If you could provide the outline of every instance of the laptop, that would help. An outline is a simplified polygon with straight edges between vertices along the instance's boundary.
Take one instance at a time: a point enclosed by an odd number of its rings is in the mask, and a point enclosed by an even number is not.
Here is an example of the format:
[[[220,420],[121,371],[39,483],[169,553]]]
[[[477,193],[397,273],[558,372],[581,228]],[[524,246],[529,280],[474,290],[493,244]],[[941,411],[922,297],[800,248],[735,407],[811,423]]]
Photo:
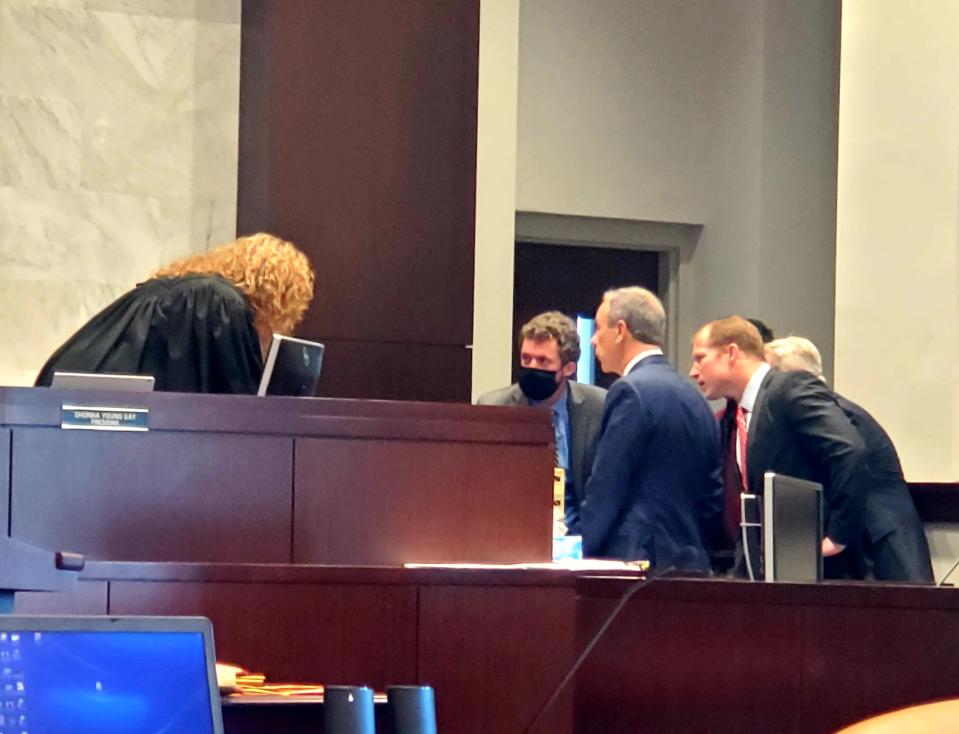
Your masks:
[[[282,396],[311,397],[315,395],[320,376],[325,348],[323,344],[273,333],[271,345],[267,357],[257,396]]]
[[[90,389],[135,392],[153,392],[156,379],[151,375],[145,375],[110,373],[94,373],[55,371],[51,383],[52,388],[75,390],[85,390]]]
[[[176,617],[53,617],[0,615],[0,732],[27,732],[34,734],[142,734],[166,732],[181,734],[224,734],[215,670],[212,625],[206,618]]]
[[[817,582],[822,580],[823,572],[821,545],[823,534],[822,484],[769,472],[764,475],[763,526],[763,545],[765,581]]]

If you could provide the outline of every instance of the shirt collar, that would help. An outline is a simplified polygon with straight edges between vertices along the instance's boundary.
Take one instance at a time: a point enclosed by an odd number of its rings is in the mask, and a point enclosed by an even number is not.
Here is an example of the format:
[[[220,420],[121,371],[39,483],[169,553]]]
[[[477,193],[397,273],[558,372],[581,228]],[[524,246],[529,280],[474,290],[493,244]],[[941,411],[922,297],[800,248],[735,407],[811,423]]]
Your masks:
[[[552,407],[552,411],[563,420],[567,419],[569,414],[568,407],[568,402],[570,398],[570,391],[567,382],[566,389],[566,394],[557,401]]]
[[[569,387],[569,382],[567,379],[563,387],[565,394],[552,405],[551,408],[552,412],[562,417],[568,416],[568,403],[571,391]],[[544,401],[539,401],[529,400],[529,404],[534,407],[540,406]]]
[[[662,349],[658,348],[651,348],[641,352],[628,362],[624,370],[623,375],[629,374],[631,370],[643,360],[650,356],[663,355]]]
[[[769,364],[763,363],[758,367],[749,380],[743,393],[742,398],[739,404],[742,409],[751,413],[753,410],[760,386],[764,378],[771,368]]]

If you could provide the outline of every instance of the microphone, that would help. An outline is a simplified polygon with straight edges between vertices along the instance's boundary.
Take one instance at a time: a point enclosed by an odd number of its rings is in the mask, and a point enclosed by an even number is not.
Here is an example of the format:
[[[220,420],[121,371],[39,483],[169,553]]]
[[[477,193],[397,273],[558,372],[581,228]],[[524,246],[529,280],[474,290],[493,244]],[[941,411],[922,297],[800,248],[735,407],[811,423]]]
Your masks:
[[[644,578],[639,579],[630,586],[621,596],[618,602],[570,668],[545,702],[538,710],[530,722],[523,730],[523,734],[529,734],[545,713],[554,702],[603,637],[630,598],[643,588],[655,580],[662,578],[673,572],[683,569],[695,556],[691,548],[687,547],[678,552],[670,565],[647,574]]]

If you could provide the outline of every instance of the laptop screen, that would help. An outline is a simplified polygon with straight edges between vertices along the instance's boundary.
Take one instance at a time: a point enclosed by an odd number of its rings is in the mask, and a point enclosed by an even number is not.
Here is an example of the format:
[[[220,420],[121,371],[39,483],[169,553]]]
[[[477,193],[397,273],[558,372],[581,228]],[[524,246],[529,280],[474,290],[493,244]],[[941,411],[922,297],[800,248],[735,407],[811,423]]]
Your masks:
[[[259,396],[280,396],[311,397],[315,394],[321,372],[325,347],[320,343],[274,334],[267,357],[258,391]]]
[[[61,734],[157,734],[174,731],[183,734],[222,734],[222,726],[213,666],[212,639],[207,642],[209,622],[205,620],[180,621],[167,618],[51,618],[9,617],[0,619],[0,733]]]
[[[155,377],[148,375],[138,375],[107,373],[91,373],[55,371],[51,383],[51,388],[74,390],[108,390],[132,392],[152,392],[155,385]]]

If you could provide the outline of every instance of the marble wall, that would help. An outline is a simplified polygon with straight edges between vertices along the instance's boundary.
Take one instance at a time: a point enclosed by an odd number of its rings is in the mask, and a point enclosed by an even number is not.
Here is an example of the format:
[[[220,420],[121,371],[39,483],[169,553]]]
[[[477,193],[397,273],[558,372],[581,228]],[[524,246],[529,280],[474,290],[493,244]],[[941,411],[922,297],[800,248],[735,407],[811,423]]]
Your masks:
[[[30,384],[48,355],[83,322],[161,264],[235,237],[240,31],[240,0],[0,0],[0,345],[0,385]]]

